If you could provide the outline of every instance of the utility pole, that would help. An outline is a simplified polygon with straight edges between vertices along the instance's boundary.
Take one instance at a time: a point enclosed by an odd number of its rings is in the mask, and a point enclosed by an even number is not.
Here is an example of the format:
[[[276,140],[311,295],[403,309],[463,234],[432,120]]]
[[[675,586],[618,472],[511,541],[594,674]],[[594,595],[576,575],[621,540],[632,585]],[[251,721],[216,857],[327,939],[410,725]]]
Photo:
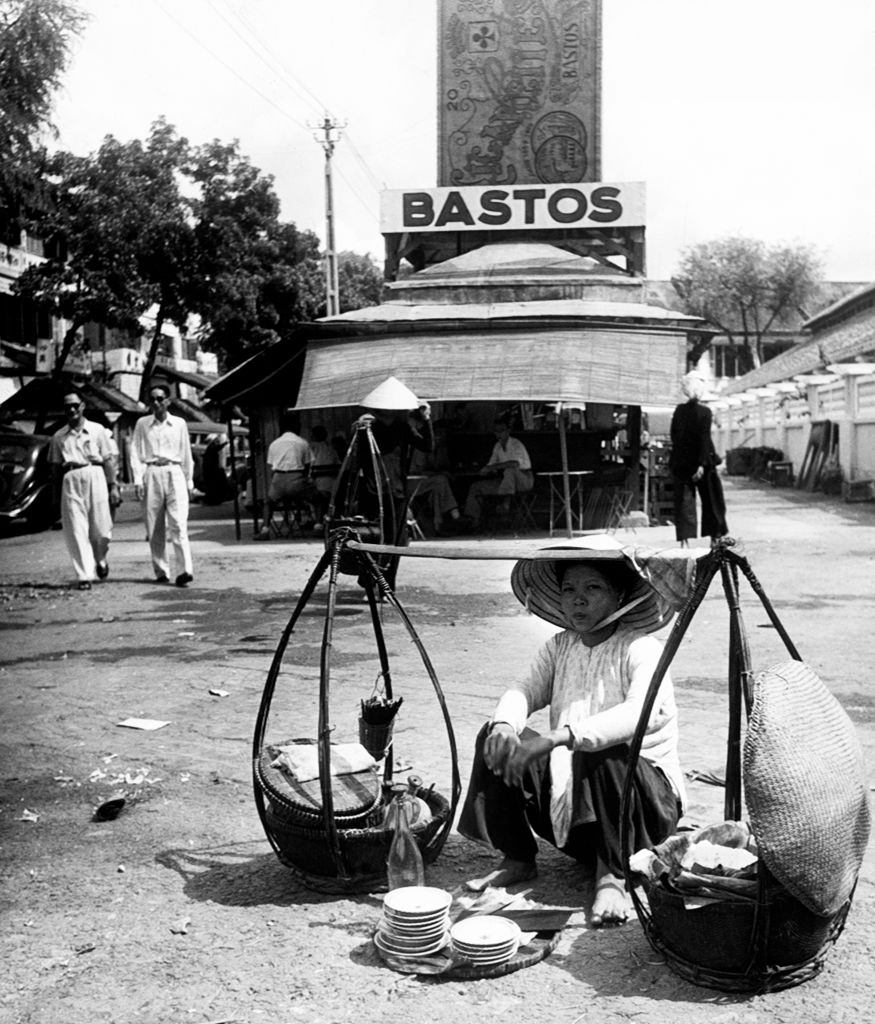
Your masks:
[[[340,137],[339,132],[345,126],[333,121],[326,111],[323,122],[318,128],[322,133],[322,137],[314,136],[322,147],[325,154],[325,203],[326,225],[325,274],[326,286],[326,314],[330,316],[338,314],[340,310],[338,269],[335,243],[332,170],[331,161],[335,146]]]

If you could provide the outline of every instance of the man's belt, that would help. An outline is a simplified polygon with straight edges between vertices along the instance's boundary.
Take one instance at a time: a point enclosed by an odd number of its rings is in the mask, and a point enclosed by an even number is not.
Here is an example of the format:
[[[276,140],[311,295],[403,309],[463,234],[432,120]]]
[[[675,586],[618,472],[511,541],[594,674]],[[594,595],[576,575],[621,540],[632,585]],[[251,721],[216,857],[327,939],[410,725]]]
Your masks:
[[[294,469],[292,470],[273,470],[272,472],[276,474],[302,474],[306,471],[302,469]]]
[[[147,466],[163,467],[172,465],[179,466],[180,462],[167,459],[155,459],[146,463]]]
[[[62,464],[61,468],[63,473],[65,473],[72,470],[84,468],[88,468],[92,466],[99,466],[103,464],[100,462],[93,462],[79,463],[67,462]]]

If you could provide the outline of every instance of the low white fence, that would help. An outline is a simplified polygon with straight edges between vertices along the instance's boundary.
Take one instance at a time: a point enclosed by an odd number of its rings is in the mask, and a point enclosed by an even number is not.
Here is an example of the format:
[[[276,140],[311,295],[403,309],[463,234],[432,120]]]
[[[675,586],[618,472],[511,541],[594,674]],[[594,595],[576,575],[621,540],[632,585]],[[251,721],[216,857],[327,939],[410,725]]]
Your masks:
[[[714,443],[722,456],[730,449],[745,447],[772,447],[783,452],[783,459],[792,462],[794,473],[798,473],[805,455],[812,423],[828,420],[838,425],[838,457],[844,481],[875,480],[875,374],[870,366],[850,364],[832,373],[806,379],[799,383],[791,382],[771,385],[715,401],[711,406],[714,416]]]

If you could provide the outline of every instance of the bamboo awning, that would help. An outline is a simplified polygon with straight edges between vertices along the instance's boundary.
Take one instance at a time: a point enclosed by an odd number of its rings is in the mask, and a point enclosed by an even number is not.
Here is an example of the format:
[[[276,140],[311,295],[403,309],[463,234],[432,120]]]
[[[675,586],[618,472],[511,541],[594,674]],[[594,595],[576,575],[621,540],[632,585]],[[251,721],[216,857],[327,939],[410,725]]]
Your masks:
[[[358,406],[363,396],[391,375],[401,380],[421,398],[439,401],[536,401],[646,405],[675,405],[678,394],[678,383],[685,370],[686,334],[649,325],[646,329],[608,326],[558,327],[529,331],[494,329],[453,334],[423,331],[414,335],[390,334],[311,340],[308,344],[296,409]]]

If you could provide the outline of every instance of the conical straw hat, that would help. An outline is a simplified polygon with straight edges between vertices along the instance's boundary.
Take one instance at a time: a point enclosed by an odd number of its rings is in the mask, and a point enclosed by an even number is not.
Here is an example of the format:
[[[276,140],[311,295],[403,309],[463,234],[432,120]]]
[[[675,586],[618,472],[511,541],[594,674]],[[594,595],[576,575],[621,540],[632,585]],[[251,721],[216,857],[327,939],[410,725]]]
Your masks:
[[[390,376],[362,399],[360,404],[366,408],[388,410],[413,410],[419,408],[420,402],[416,395],[404,384],[394,376]]]
[[[539,549],[539,559],[522,559],[515,564],[511,576],[511,586],[516,597],[528,610],[551,624],[564,628],[568,625],[561,603],[561,590],[555,561],[543,560],[551,553],[555,553],[557,561],[622,562],[639,577],[626,595],[622,622],[630,628],[649,633],[657,631],[668,623],[675,610],[672,603],[658,592],[639,565],[612,535],[590,535],[585,538],[573,540]]]

